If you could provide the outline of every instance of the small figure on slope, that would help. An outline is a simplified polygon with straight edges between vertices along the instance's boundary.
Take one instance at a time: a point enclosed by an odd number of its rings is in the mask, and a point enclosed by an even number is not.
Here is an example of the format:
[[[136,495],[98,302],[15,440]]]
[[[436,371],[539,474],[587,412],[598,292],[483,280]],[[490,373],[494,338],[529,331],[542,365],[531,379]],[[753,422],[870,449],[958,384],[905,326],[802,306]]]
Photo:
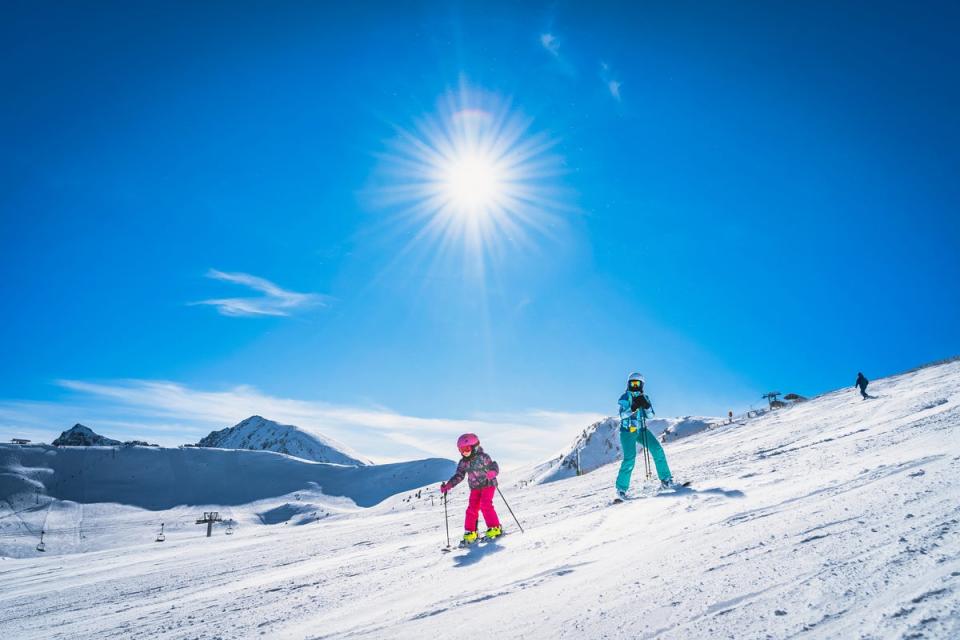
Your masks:
[[[623,454],[623,459],[616,481],[618,500],[626,499],[632,474],[636,460],[638,443],[650,452],[655,463],[657,474],[663,488],[670,487],[673,483],[672,476],[662,447],[655,436],[648,431],[646,424],[648,412],[655,414],[650,398],[644,393],[644,378],[639,372],[629,375],[626,392],[619,398],[620,438]]]
[[[502,533],[500,522],[493,505],[493,498],[497,489],[498,464],[484,452],[476,435],[467,432],[458,438],[457,445],[462,457],[453,476],[440,486],[440,493],[445,494],[467,477],[470,493],[465,519],[463,540],[461,544],[471,544],[478,539],[477,528],[479,515],[482,511],[484,520],[488,528],[485,533],[486,538],[491,539],[499,537]]]
[[[861,395],[863,399],[867,399],[869,396],[866,392],[867,385],[869,384],[869,380],[866,378],[862,372],[858,372],[858,376],[856,381],[855,386],[859,388]]]

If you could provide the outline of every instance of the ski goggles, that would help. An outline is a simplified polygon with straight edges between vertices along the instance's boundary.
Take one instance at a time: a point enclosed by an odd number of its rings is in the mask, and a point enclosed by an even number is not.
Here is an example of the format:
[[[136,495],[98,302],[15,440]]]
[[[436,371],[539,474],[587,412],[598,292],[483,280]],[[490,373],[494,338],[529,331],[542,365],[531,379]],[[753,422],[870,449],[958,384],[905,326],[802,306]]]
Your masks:
[[[641,390],[643,386],[643,382],[639,380],[630,380],[628,383],[628,387],[630,390],[637,391]]]
[[[472,452],[473,447],[471,446],[467,446],[463,447],[458,448],[463,456],[467,456],[471,454]]]

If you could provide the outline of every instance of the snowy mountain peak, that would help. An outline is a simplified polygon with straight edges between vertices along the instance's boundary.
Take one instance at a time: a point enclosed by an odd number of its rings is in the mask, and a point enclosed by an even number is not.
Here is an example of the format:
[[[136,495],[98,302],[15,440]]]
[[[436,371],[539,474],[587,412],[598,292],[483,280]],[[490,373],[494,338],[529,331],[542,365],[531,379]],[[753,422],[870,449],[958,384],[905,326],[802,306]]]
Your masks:
[[[323,435],[312,433],[293,425],[284,425],[255,414],[230,428],[212,432],[198,442],[197,447],[274,451],[312,461],[358,466],[369,465],[373,462],[354,453],[347,447]]]
[[[91,429],[78,423],[61,434],[52,444],[55,446],[110,446],[121,445],[120,441],[114,440],[97,434]]]
[[[621,458],[621,447],[619,437],[620,420],[616,417],[610,417],[586,427],[572,444],[558,455],[519,474],[519,482],[525,484],[541,484],[576,476],[578,463],[582,474],[587,473]],[[719,424],[722,420],[717,418],[687,416],[685,417],[648,419],[647,425],[651,433],[658,438],[665,437],[671,441],[709,429],[714,424]]]

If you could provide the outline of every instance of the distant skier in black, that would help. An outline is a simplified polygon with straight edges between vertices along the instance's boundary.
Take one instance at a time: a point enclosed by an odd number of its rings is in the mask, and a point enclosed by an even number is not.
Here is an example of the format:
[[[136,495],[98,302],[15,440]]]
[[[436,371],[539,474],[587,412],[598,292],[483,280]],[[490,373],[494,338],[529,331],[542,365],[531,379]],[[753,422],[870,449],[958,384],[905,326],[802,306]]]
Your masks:
[[[858,376],[856,382],[854,386],[859,388],[861,395],[863,399],[867,399],[869,397],[866,391],[867,385],[869,384],[869,380],[864,376],[862,372],[858,372]]]

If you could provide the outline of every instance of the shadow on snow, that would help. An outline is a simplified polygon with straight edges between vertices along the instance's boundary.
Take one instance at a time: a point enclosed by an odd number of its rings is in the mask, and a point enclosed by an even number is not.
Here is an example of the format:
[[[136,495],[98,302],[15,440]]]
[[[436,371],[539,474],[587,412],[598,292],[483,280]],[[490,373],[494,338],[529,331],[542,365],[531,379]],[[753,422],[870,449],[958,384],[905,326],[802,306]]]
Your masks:
[[[483,558],[503,550],[503,548],[496,543],[477,543],[466,548],[466,552],[455,556],[454,561],[455,566],[460,567],[468,566],[477,563]]]

